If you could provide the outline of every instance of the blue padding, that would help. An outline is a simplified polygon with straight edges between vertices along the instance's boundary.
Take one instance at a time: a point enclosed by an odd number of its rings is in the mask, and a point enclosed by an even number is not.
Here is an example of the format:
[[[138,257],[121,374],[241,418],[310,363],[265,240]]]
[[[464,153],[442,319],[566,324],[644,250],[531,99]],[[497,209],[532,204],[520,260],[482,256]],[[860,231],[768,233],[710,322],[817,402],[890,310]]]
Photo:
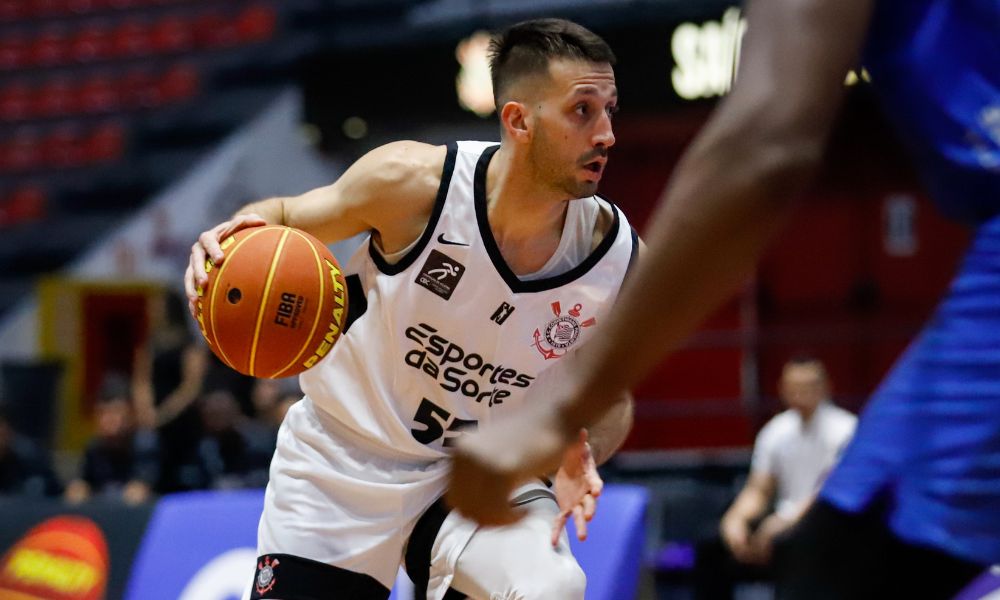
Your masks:
[[[240,590],[249,585],[253,573],[258,521],[263,507],[263,490],[226,492],[196,492],[166,496],[157,505],[136,559],[126,594],[126,600],[180,600],[186,588],[189,597],[202,597],[198,600],[238,600]],[[242,559],[235,562],[242,564],[249,558],[245,573],[221,563],[214,564],[231,575],[207,577],[212,580],[200,586],[196,583],[189,587],[198,574],[224,556]]]
[[[649,498],[648,490],[640,486],[628,485],[607,485],[602,493],[594,520],[588,524],[588,539],[582,543],[578,541],[572,523],[567,527],[573,552],[587,576],[586,600],[632,600],[637,594],[645,535],[645,513]]]
[[[250,584],[254,565],[257,525],[263,505],[263,491],[254,490],[231,492],[198,492],[166,496],[157,505],[135,561],[125,600],[239,600],[241,594]],[[587,600],[629,600],[636,595],[644,541],[644,519],[648,496],[646,489],[636,486],[608,485],[600,498],[597,516],[589,525],[589,539],[585,542],[577,542],[572,524],[568,530],[573,550],[588,578]],[[409,600],[397,592],[392,599]]]
[[[991,569],[987,569],[984,573],[974,580],[955,597],[954,600],[983,600],[987,598],[995,598],[994,594],[1000,593],[1000,567],[994,567]]]

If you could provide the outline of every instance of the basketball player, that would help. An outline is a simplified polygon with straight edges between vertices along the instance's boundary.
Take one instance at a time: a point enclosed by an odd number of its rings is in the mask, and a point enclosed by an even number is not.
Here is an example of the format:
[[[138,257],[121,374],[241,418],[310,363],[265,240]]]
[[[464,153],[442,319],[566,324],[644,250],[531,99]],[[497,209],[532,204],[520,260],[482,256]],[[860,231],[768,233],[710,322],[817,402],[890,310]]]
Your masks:
[[[305,398],[290,409],[280,432],[259,529],[259,560],[252,598],[386,598],[402,559],[412,579],[428,588],[428,598],[523,599],[582,599],[586,578],[570,553],[562,527],[570,513],[584,533],[602,484],[595,467],[619,446],[631,425],[631,399],[621,394],[614,410],[566,453],[555,477],[555,492],[532,480],[504,498],[530,513],[523,525],[483,530],[443,506],[450,448],[468,430],[523,408],[523,400],[542,372],[558,364],[599,333],[638,249],[638,238],[618,209],[595,194],[615,139],[611,125],[617,102],[612,50],[597,36],[577,24],[551,19],[519,23],[493,40],[491,68],[502,130],[500,143],[462,142],[442,148],[404,141],[377,148],[358,160],[335,184],[292,198],[276,198],[249,205],[237,217],[202,234],[192,253],[185,284],[194,309],[207,255],[216,265],[225,259],[218,242],[238,229],[272,222],[295,226],[331,243],[367,231],[371,236],[347,266],[351,327],[323,361],[300,377]]]
[[[777,558],[784,572],[778,595],[787,598],[948,598],[986,564],[1000,561],[1000,218],[1000,5],[995,0],[749,0],[748,25],[738,79],[677,168],[651,229],[650,254],[621,300],[605,333],[581,354],[576,389],[559,408],[533,411],[469,441],[455,455],[451,499],[465,513],[483,522],[507,522],[517,516],[504,504],[493,501],[521,476],[550,463],[572,431],[603,413],[615,391],[634,384],[752,271],[768,240],[784,221],[795,196],[817,168],[842,97],[845,72],[863,62],[891,120],[910,149],[930,193],[944,212],[978,226],[976,236],[947,298],[868,404],[853,440],[814,504]]]

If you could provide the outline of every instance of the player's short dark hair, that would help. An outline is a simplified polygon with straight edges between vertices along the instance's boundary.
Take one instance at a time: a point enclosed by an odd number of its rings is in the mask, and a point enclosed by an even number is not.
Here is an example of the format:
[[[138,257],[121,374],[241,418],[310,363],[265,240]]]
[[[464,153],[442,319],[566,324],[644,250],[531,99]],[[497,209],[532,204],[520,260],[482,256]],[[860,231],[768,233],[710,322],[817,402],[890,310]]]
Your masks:
[[[491,40],[489,48],[490,66],[494,97],[499,110],[504,92],[514,82],[527,75],[547,73],[549,62],[554,59],[576,59],[597,63],[615,64],[616,58],[612,50],[603,39],[588,29],[576,23],[564,19],[546,18],[526,21],[518,23],[495,35]]]

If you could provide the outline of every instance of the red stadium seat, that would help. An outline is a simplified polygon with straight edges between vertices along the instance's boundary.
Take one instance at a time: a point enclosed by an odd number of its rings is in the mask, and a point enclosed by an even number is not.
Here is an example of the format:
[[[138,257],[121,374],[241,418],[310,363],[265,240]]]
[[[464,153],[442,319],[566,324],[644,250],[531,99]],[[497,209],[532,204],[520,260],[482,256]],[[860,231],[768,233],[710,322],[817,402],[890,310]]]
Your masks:
[[[194,44],[194,38],[190,23],[177,16],[168,16],[161,19],[154,24],[151,34],[151,42],[154,49],[157,53],[172,53],[188,51],[192,49]]]
[[[0,36],[0,71],[10,71],[22,68],[28,64],[30,44],[26,37],[13,34],[9,35]]]
[[[107,76],[96,76],[88,79],[79,87],[78,92],[80,111],[87,113],[103,113],[115,111],[121,109],[121,92],[116,81]]]
[[[122,77],[120,84],[122,103],[128,108],[154,108],[162,105],[162,97],[155,77],[145,70],[133,70]]]
[[[57,77],[46,82],[37,90],[33,113],[39,116],[50,117],[58,117],[70,115],[79,111],[76,92],[71,82],[63,77]]]
[[[57,129],[46,136],[42,141],[42,159],[46,167],[64,168],[81,166],[84,162],[83,138],[75,127],[65,126]]]
[[[266,41],[273,37],[276,27],[277,16],[273,8],[269,5],[260,4],[247,7],[237,16],[236,27],[240,40],[246,43],[252,43]]]
[[[27,8],[23,0],[0,0],[0,22],[13,22],[24,18],[27,14]]]
[[[148,24],[139,21],[129,20],[117,27],[112,36],[112,46],[114,54],[121,57],[133,57],[144,56],[152,53],[153,49],[151,30]]]
[[[73,37],[70,46],[70,56],[73,61],[84,63],[108,59],[112,56],[112,35],[109,28],[101,25],[92,24],[84,27]]]
[[[195,68],[187,65],[177,65],[169,69],[159,80],[158,85],[160,95],[164,102],[178,102],[191,98],[197,93],[199,86],[199,74]]]
[[[5,147],[3,164],[6,171],[11,172],[25,171],[35,168],[41,164],[41,147],[38,135],[34,131],[26,130],[16,131],[8,141]]]
[[[11,83],[0,90],[0,121],[20,121],[31,117],[32,109],[32,88],[26,84],[22,83]]]
[[[61,29],[48,29],[37,36],[30,45],[28,63],[38,66],[51,66],[65,63],[69,49],[69,41],[65,31]]]
[[[124,128],[116,122],[107,122],[92,130],[84,142],[83,151],[85,159],[89,163],[113,162],[121,159],[124,154],[126,136]]]
[[[30,15],[36,17],[45,17],[56,16],[63,13],[66,9],[64,0],[23,0],[27,6],[27,10]]]
[[[195,39],[200,47],[209,48],[222,48],[235,46],[239,44],[240,40],[235,21],[217,12],[209,12],[196,18],[194,24]]]
[[[16,189],[0,201],[0,226],[8,226],[19,223],[38,220],[45,217],[48,211],[46,194],[44,189],[35,185],[24,185]]]
[[[76,14],[86,14],[102,8],[105,3],[98,0],[66,0],[66,7],[69,12]]]

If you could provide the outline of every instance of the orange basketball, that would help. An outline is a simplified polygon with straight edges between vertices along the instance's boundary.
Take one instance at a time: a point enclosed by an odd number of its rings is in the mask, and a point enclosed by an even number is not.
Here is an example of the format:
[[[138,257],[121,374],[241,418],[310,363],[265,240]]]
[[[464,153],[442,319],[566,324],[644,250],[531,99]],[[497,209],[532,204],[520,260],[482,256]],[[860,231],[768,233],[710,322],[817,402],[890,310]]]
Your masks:
[[[218,268],[207,260],[208,283],[203,290],[199,290],[198,319],[201,331],[213,352],[226,364],[243,374],[265,378],[275,378],[295,375],[313,366],[328,353],[341,334],[347,314],[347,290],[340,266],[325,245],[307,233],[286,226],[264,226],[241,230],[220,242],[226,257]]]

